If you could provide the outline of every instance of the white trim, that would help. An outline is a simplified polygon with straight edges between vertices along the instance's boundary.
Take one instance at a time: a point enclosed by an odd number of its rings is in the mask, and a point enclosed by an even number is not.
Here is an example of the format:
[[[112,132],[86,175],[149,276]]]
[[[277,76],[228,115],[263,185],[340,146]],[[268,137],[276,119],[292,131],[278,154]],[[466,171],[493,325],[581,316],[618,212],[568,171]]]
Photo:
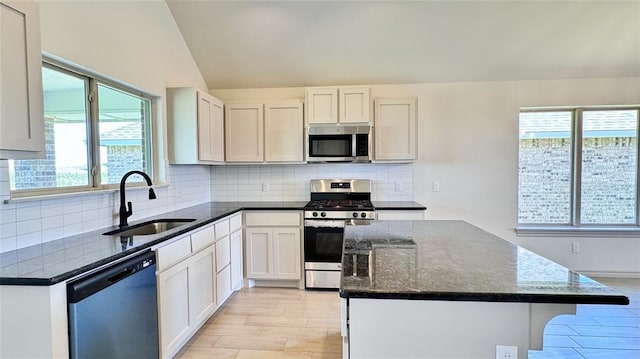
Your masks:
[[[573,237],[632,237],[637,238],[640,234],[640,227],[636,226],[620,227],[584,227],[562,226],[522,226],[514,228],[514,231],[518,237],[552,237],[556,236]]]

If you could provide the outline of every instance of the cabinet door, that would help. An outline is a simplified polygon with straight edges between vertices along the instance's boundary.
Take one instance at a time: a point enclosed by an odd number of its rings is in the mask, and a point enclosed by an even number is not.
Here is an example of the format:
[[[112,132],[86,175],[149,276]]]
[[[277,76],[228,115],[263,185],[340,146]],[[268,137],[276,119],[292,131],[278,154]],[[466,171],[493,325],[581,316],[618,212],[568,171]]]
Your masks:
[[[304,153],[303,142],[304,137],[303,128],[303,106],[301,101],[288,101],[287,102],[271,103],[265,104],[265,161],[270,162],[302,162]]]
[[[272,243],[271,239],[272,233],[270,228],[246,228],[246,235],[247,278],[255,279],[273,278]]]
[[[404,98],[402,99],[375,99],[374,142],[374,146],[375,160],[415,160],[416,156],[416,98]]]
[[[217,274],[216,287],[216,295],[218,306],[222,305],[229,297],[232,293],[231,284],[231,271],[230,266],[228,266]]]
[[[242,241],[242,231],[241,229],[234,232],[230,234],[231,258],[231,284],[232,290],[236,291],[241,289],[243,285],[243,270],[242,272],[243,264]]]
[[[306,119],[308,124],[337,123],[338,121],[338,92],[337,88],[310,88],[306,90],[306,100],[307,114]]]
[[[45,149],[42,75],[39,15],[39,8],[37,3],[29,1],[1,1],[0,6],[0,158],[43,158]]]
[[[274,262],[274,267],[273,278],[280,279],[301,279],[301,249],[300,245],[301,237],[299,228],[273,228],[273,240]]]
[[[197,326],[208,318],[216,309],[215,283],[216,277],[215,259],[216,253],[215,246],[212,245],[190,258],[188,284],[189,282],[189,302],[190,326]]]
[[[228,104],[225,111],[226,157],[227,162],[262,162],[264,158],[263,153],[263,139],[264,135],[263,122],[263,104]]]
[[[216,271],[219,272],[224,268],[229,265],[231,260],[230,243],[230,239],[228,235],[216,242]]]
[[[221,101],[199,90],[197,94],[198,98],[197,118],[198,130],[198,158],[202,161],[224,161],[223,105]]]
[[[184,261],[165,271],[159,274],[157,283],[158,287],[160,342],[161,358],[171,358],[179,349],[189,332],[190,325],[189,316],[189,296],[188,292],[189,280],[189,276],[188,261]]]
[[[339,119],[340,123],[371,123],[370,114],[370,89],[367,87],[348,87],[339,89]]]

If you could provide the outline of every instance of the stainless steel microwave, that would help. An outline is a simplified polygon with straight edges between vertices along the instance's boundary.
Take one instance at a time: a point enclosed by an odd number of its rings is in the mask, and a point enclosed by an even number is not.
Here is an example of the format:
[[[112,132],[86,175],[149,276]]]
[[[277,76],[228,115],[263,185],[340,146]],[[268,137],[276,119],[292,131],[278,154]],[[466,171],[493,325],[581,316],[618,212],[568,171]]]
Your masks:
[[[332,162],[371,162],[370,153],[371,149],[370,140],[371,126],[353,126],[333,125],[331,126],[311,126],[307,128],[306,155],[306,160],[311,163]]]

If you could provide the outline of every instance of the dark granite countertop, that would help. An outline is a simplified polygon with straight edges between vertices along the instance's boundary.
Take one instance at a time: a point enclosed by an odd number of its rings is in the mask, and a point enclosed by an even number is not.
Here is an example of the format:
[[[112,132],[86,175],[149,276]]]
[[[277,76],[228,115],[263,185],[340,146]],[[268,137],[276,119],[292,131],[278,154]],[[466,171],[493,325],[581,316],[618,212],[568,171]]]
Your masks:
[[[373,201],[373,204],[376,210],[426,210],[427,208],[423,205],[417,202],[413,201]]]
[[[164,241],[175,237],[242,210],[302,210],[307,201],[299,202],[211,202],[166,213],[130,223],[134,224],[157,218],[190,218],[197,219],[178,228],[154,235],[126,237],[102,235],[102,233],[118,228],[115,226],[68,237],[0,254],[0,285],[34,285],[45,286],[55,284],[119,259],[149,248]]]
[[[593,280],[523,248],[504,240],[463,221],[375,221],[368,225],[350,225],[346,227],[340,291],[341,297],[350,298],[406,299],[427,300],[515,302],[558,303],[629,304],[629,298]]]

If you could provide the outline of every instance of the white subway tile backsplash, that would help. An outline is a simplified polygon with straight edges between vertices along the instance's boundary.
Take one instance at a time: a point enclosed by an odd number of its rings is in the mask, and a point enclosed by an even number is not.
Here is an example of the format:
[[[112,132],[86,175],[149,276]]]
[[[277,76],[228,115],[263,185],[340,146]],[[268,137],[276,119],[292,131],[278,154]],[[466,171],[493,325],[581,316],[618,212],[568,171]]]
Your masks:
[[[16,210],[14,209],[4,209],[0,211],[0,225],[2,225],[16,222]]]
[[[90,194],[79,196],[4,204],[0,204],[0,253],[88,231],[95,230],[117,225],[119,208],[119,191],[114,193]],[[144,189],[127,189],[126,199],[133,202],[134,214],[129,220],[131,221],[210,201],[211,183],[211,172],[209,166],[167,166],[165,170],[168,187],[154,188],[158,198],[152,201],[148,200],[148,190]],[[6,160],[0,160],[0,200],[10,200],[10,195],[8,165]]]
[[[13,236],[4,236],[0,237],[0,253],[11,251],[17,249],[17,240],[15,235]]]
[[[165,170],[168,187],[154,188],[157,195],[157,200],[148,201],[148,192],[144,189],[127,189],[127,201],[133,202],[134,215],[128,219],[132,221],[211,201],[305,201],[309,199],[310,186],[309,181],[315,178],[360,178],[372,180],[372,196],[374,200],[413,200],[412,180],[413,170],[412,164],[307,164],[303,165],[285,165],[179,166],[167,166]],[[5,204],[0,204],[0,253],[84,232],[118,225],[119,193],[98,194]],[[7,161],[0,159],[0,200],[10,199]],[[402,191],[395,191],[395,182],[402,182]],[[267,191],[263,191],[263,183],[267,184]]]
[[[60,215],[55,215],[44,217],[42,217],[42,227],[43,231],[46,230],[63,227],[63,215],[59,214]]]
[[[18,247],[21,248],[30,246],[43,243],[42,242],[42,231],[35,231],[37,232],[33,232],[20,235],[16,236],[16,242]]]
[[[83,229],[82,222],[78,222],[80,223],[70,224],[65,224],[63,228],[63,236],[70,236],[82,233]]]
[[[31,219],[32,220],[20,221],[16,222],[16,234],[19,236],[30,233],[41,232],[42,228],[41,222],[41,218]]]
[[[38,204],[38,206],[25,207],[19,208],[16,211],[16,220],[18,221],[22,221],[34,219],[42,217],[41,216],[41,208]]]
[[[0,226],[0,238],[15,237],[17,233],[17,223],[15,222],[9,222],[11,223],[2,224],[2,226]]]
[[[213,201],[304,201],[309,199],[311,179],[323,178],[372,179],[372,200],[413,200],[412,182],[413,170],[412,164],[307,164],[305,165],[262,165],[214,166],[211,170],[211,197]],[[402,191],[396,191],[395,182],[402,182]],[[267,185],[267,191],[263,191],[263,184]]]
[[[82,224],[83,219],[83,215],[82,212],[76,212],[74,213],[67,213],[63,215],[63,223],[65,227],[70,226],[68,225]]]

